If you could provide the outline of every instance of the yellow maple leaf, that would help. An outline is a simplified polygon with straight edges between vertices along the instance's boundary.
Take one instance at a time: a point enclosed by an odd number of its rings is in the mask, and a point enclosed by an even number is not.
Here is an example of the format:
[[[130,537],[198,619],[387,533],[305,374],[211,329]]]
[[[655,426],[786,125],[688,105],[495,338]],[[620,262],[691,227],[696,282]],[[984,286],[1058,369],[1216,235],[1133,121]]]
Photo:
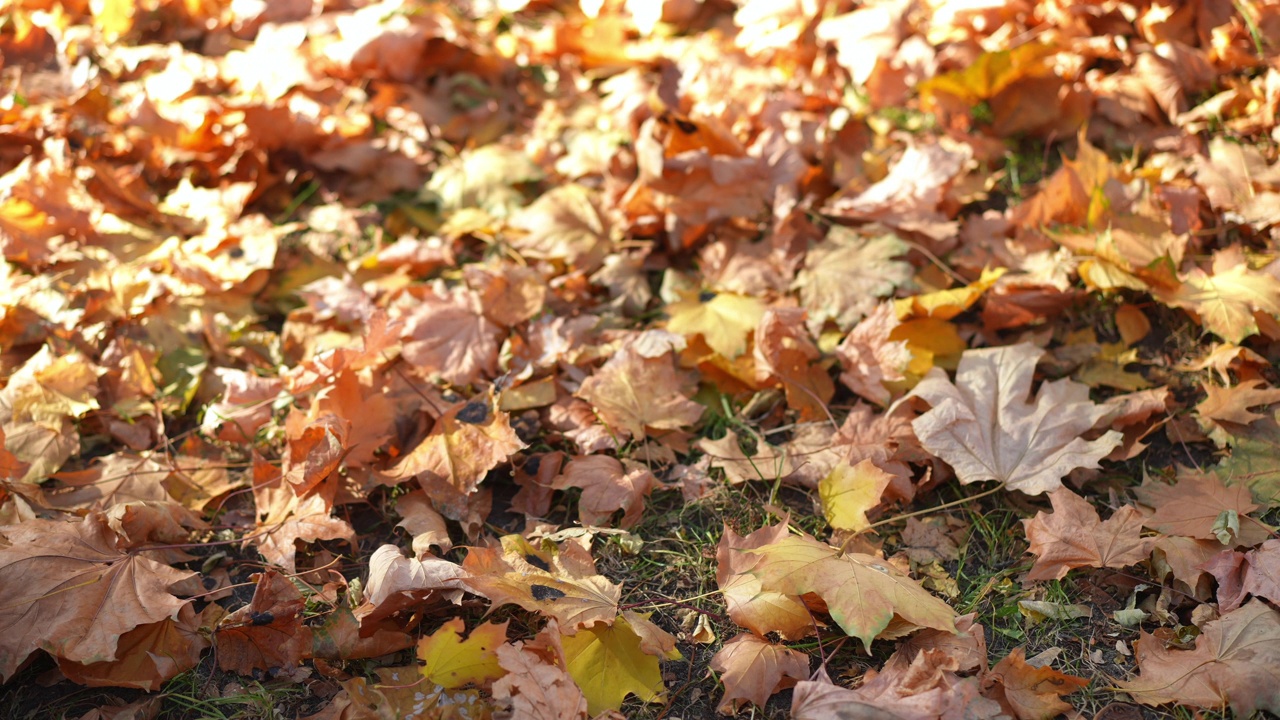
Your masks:
[[[840,530],[859,532],[870,526],[866,513],[879,504],[883,492],[890,482],[891,476],[872,463],[868,458],[852,466],[843,461],[818,483],[824,513],[831,527]]]
[[[653,646],[653,634],[666,634],[642,616],[625,612],[610,625],[598,623],[561,638],[568,673],[582,690],[587,700],[590,715],[595,716],[607,709],[618,710],[629,693],[646,702],[663,701],[664,687],[657,656],[645,650],[659,650],[668,660],[681,658],[673,643],[668,644],[669,651]]]
[[[506,674],[499,664],[496,649],[505,643],[507,622],[485,624],[473,629],[464,641],[461,637],[466,623],[460,618],[454,618],[442,625],[434,634],[419,641],[417,654],[426,664],[421,670],[424,677],[441,687],[451,689],[470,684],[482,686]]]
[[[746,351],[748,335],[755,330],[765,312],[766,305],[757,298],[729,293],[704,293],[684,295],[680,301],[668,305],[667,312],[670,318],[667,326],[669,330],[688,336],[700,334],[711,349],[725,358],[734,359]]]

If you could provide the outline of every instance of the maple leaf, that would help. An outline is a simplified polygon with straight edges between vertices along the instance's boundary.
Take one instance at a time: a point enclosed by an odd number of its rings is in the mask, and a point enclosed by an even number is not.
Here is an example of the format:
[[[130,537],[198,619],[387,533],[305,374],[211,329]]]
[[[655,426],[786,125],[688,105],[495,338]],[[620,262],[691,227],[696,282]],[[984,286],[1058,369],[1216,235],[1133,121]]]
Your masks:
[[[1280,281],[1268,274],[1250,269],[1238,247],[1215,253],[1211,275],[1200,268],[1194,268],[1181,278],[1181,285],[1171,290],[1153,288],[1156,298],[1169,305],[1193,311],[1201,320],[1206,329],[1235,344],[1260,331],[1252,313],[1259,311],[1267,312],[1274,316],[1280,315]]]
[[[799,290],[802,304],[808,311],[810,331],[817,334],[829,318],[843,331],[847,331],[875,308],[878,298],[887,297],[898,287],[910,281],[913,273],[910,264],[892,259],[906,253],[909,247],[894,235],[884,235],[874,238],[864,237],[847,228],[836,226],[831,229],[826,239],[809,250],[806,256],[804,267],[797,276],[793,287]]]
[[[413,646],[415,642],[414,637],[402,631],[391,623],[369,623],[370,631],[362,631],[361,624],[350,607],[341,604],[325,618],[323,625],[312,628],[313,640],[311,655],[317,659],[339,661],[373,658],[397,652]]]
[[[259,670],[294,667],[311,654],[312,642],[311,630],[303,624],[304,597],[291,581],[272,569],[250,576],[257,584],[250,603],[226,616],[218,626],[214,638],[219,669],[246,674]]]
[[[1147,527],[1162,533],[1205,539],[1218,539],[1222,541],[1218,524],[1223,515],[1233,515],[1238,519],[1258,509],[1247,487],[1241,486],[1226,487],[1215,474],[1184,473],[1173,486],[1154,480],[1134,489],[1134,493],[1141,504],[1154,508],[1155,512],[1144,519],[1143,524]],[[1241,521],[1230,542],[1251,545],[1261,542],[1270,536],[1268,532],[1254,523]]]
[[[254,464],[253,496],[257,510],[257,530],[244,541],[256,544],[263,557],[290,572],[295,571],[296,541],[311,542],[328,539],[354,540],[355,530],[346,522],[331,515],[332,495],[336,488],[330,487],[328,496],[318,493],[301,499],[281,478],[280,471],[259,457],[255,457]]]
[[[1020,720],[1046,720],[1070,711],[1071,705],[1061,700],[1060,696],[1074,692],[1088,685],[1088,679],[1063,674],[1048,667],[1035,667],[1027,663],[1023,649],[1015,648],[1010,654],[997,663],[983,679],[984,694],[997,700]]]
[[[750,456],[746,455],[741,448],[739,436],[735,430],[727,429],[724,437],[717,440],[702,438],[696,444],[711,460],[711,466],[722,469],[731,485],[754,480],[772,481],[777,478],[789,476],[794,470],[796,466],[784,450],[768,444],[762,437],[756,438],[756,452]]]
[[[665,653],[655,653],[653,647],[646,647],[644,633],[661,630],[651,627],[638,632],[637,625],[650,623],[643,617],[627,612],[621,615],[610,625],[600,622],[578,629],[575,634],[562,636],[560,640],[564,653],[566,671],[581,689],[587,700],[589,713],[594,716],[608,709],[618,710],[628,695],[633,694],[643,702],[662,702],[664,687],[659,665],[659,655],[673,660],[682,656],[673,649]]]
[[[806,607],[797,594],[789,592],[785,588],[766,590],[760,578],[750,572],[759,559],[745,551],[766,546],[787,537],[789,531],[785,519],[776,525],[764,527],[744,537],[738,535],[726,525],[717,549],[717,582],[725,601],[728,614],[733,621],[760,636],[775,632],[784,639],[798,639],[813,633],[813,621]]]
[[[597,193],[580,184],[566,184],[555,187],[543,194],[527,207],[517,212],[509,221],[510,226],[528,233],[513,239],[513,244],[525,257],[541,259],[562,259],[571,266],[588,270],[598,267],[610,250],[615,232],[606,213],[602,210]]]
[[[884,386],[884,382],[897,382],[905,379],[905,372],[912,359],[912,354],[905,340],[890,341],[890,333],[900,325],[892,304],[886,302],[879,305],[848,334],[837,348],[835,353],[843,369],[840,379],[848,388],[860,396],[881,406],[887,406],[892,397],[890,391]]]
[[[1089,402],[1087,386],[1066,379],[1044,383],[1033,401],[1028,402],[1036,363],[1044,352],[1030,344],[966,351],[962,356],[954,385],[942,370],[934,368],[911,394],[929,401],[933,408],[911,423],[924,448],[951,464],[962,484],[997,479],[1009,488],[1033,495],[1060,488],[1062,478],[1075,468],[1093,468],[1121,442],[1122,434],[1111,430],[1091,442],[1081,438],[1108,410]]]
[[[1267,416],[1250,411],[1252,407],[1280,402],[1280,388],[1262,388],[1263,381],[1255,379],[1242,382],[1236,386],[1223,387],[1207,384],[1202,385],[1207,397],[1195,407],[1200,425],[1220,447],[1228,444],[1232,435],[1238,434],[1231,425],[1246,426]]]
[[[727,359],[736,358],[746,350],[748,337],[756,328],[764,314],[766,305],[757,298],[722,292],[690,293],[682,295],[681,300],[667,306],[666,311],[670,318],[667,323],[668,330],[689,336],[701,335],[711,349]]]
[[[870,720],[939,720],[958,717],[989,718],[1003,717],[998,704],[981,696],[977,678],[963,678],[956,675],[956,661],[944,652],[937,650],[924,650],[909,661],[903,652],[895,653],[880,672],[869,670],[858,688],[848,689],[832,684],[824,672],[817,681],[807,681],[797,684],[791,707],[792,717],[798,720],[830,720],[847,717],[866,718]]]
[[[468,575],[461,583],[471,591],[488,598],[497,606],[510,603],[557,619],[562,625],[571,628],[596,622],[610,622],[617,616],[620,587],[598,574],[588,551],[573,541],[568,541],[560,546],[548,543],[537,549],[520,535],[503,536],[501,549],[480,547],[471,548],[462,565]]]
[[[619,527],[628,528],[638,521],[644,508],[644,499],[658,483],[650,469],[640,463],[630,460],[620,461],[612,457],[600,455],[590,455],[575,458],[566,464],[561,474],[552,480],[551,487],[558,489],[573,487],[583,488],[578,502],[579,518],[584,525],[600,525],[608,521],[616,511],[622,510],[623,514],[618,523]]]
[[[1240,717],[1247,717],[1259,710],[1274,713],[1280,712],[1280,613],[1256,598],[1242,607],[1204,625],[1192,650],[1171,649],[1154,636],[1143,633],[1133,647],[1140,673],[1136,679],[1120,682],[1119,686],[1135,700],[1148,705],[1158,705],[1174,702],[1206,708],[1221,708],[1229,705]]]
[[[492,397],[480,396],[466,403],[456,404],[437,420],[428,436],[382,476],[385,481],[396,482],[416,477],[437,509],[452,519],[463,520],[465,500],[477,487],[489,471],[506,461],[516,452],[526,446],[511,428],[509,414],[494,409]]]
[[[493,684],[492,695],[495,700],[510,707],[511,716],[541,720],[586,720],[588,711],[587,700],[569,675],[560,667],[544,662],[533,652],[522,649],[522,643],[499,646],[496,651],[500,667],[508,673]]]
[[[681,394],[679,380],[670,356],[645,357],[632,345],[617,353],[582,383],[577,395],[593,405],[603,421],[617,432],[638,439],[646,437],[646,428],[663,429],[676,429],[694,424],[702,415],[705,408]]]
[[[763,708],[771,695],[809,677],[809,659],[805,654],[787,647],[771,643],[752,633],[742,633],[727,641],[711,660],[710,668],[722,674],[721,681],[725,687],[725,692],[716,710],[724,714],[734,714],[745,701]]]
[[[210,643],[202,628],[211,625],[209,617],[226,612],[216,605],[209,606],[198,616],[189,602],[180,608],[175,618],[167,618],[159,622],[139,626],[121,636],[117,644],[118,660],[84,664],[71,662],[63,658],[58,659],[60,671],[74,682],[89,686],[130,687],[154,692],[160,689],[166,681],[195,667]]]
[[[823,510],[832,528],[856,533],[868,528],[870,523],[865,514],[880,503],[882,494],[892,480],[892,476],[879,468],[869,459],[864,459],[853,466],[843,463],[837,465],[819,484],[819,489]]]
[[[418,644],[417,657],[425,663],[422,669],[423,676],[435,684],[448,689],[456,688],[469,684],[483,686],[503,676],[507,672],[500,667],[496,649],[505,644],[507,623],[487,623],[473,629],[464,641],[460,636],[465,629],[465,622],[460,618],[452,618],[431,635],[423,638]]]
[[[0,529],[8,545],[0,550],[0,585],[9,589],[9,596],[0,608],[0,678],[9,679],[30,654],[39,649],[74,663],[91,664],[116,660],[119,638],[134,628],[176,617],[187,602],[172,595],[169,588],[196,575],[169,567],[141,555],[128,553],[103,512],[93,511],[77,523],[34,519]]]
[[[849,635],[859,638],[868,650],[873,639],[887,628],[896,615],[912,625],[955,632],[954,615],[950,607],[930,594],[908,576],[880,559],[859,553],[841,553],[838,549],[809,537],[789,536],[746,552],[761,558],[750,572],[761,580],[762,589],[800,594],[814,592],[824,600],[832,617]]]
[[[789,407],[797,411],[802,422],[831,418],[826,404],[832,399],[835,388],[825,366],[820,361],[822,354],[809,337],[804,325],[805,311],[798,308],[771,308],[764,313],[756,330],[753,357],[755,361],[757,378],[766,381],[773,379],[782,383]]]
[[[1035,564],[1026,578],[1030,580],[1061,579],[1070,569],[1082,567],[1103,567],[1120,568],[1146,560],[1155,538],[1142,539],[1140,534],[1143,523],[1142,513],[1132,506],[1125,505],[1103,523],[1094,506],[1065,487],[1048,493],[1055,512],[1048,514],[1040,512],[1032,519],[1023,519],[1030,552],[1038,556]]]
[[[273,413],[272,402],[282,391],[282,381],[278,378],[261,377],[244,371],[228,368],[213,368],[213,374],[225,385],[221,399],[206,406],[201,423],[201,431],[224,441],[246,441],[253,437],[259,428],[271,420]]]
[[[484,316],[480,299],[476,293],[461,289],[447,296],[432,295],[418,299],[416,307],[404,316],[402,357],[410,364],[429,374],[435,374],[453,385],[468,385],[484,377],[491,377],[497,367],[499,328]]]

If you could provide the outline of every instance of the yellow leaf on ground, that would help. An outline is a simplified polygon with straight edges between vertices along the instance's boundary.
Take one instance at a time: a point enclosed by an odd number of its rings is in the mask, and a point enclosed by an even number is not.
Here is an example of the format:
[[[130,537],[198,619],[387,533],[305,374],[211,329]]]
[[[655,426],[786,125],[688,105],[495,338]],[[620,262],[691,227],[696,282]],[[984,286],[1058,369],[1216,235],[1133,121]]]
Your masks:
[[[460,618],[454,618],[443,625],[432,635],[421,640],[418,646],[418,657],[427,664],[421,669],[424,677],[439,686],[450,689],[470,684],[482,686],[504,675],[506,671],[500,666],[496,649],[505,643],[507,623],[488,623],[473,629],[465,640],[460,637],[465,628],[465,622]]]
[[[870,525],[866,513],[880,503],[882,494],[892,480],[892,476],[877,467],[868,458],[852,466],[843,461],[818,483],[824,513],[832,528],[860,533]]]
[[[645,640],[632,626],[625,616],[619,616],[611,626],[600,622],[561,639],[568,673],[580,687],[587,699],[589,712],[593,717],[608,709],[618,710],[629,693],[646,702],[663,701],[664,689],[658,657],[644,652]],[[667,656],[672,659],[679,657],[679,653],[673,650]]]
[[[719,354],[729,359],[737,358],[747,349],[747,336],[755,330],[765,311],[765,304],[756,298],[730,293],[690,293],[677,302],[667,306],[667,312],[670,317],[667,326],[670,331],[690,336],[701,334],[709,347]]]

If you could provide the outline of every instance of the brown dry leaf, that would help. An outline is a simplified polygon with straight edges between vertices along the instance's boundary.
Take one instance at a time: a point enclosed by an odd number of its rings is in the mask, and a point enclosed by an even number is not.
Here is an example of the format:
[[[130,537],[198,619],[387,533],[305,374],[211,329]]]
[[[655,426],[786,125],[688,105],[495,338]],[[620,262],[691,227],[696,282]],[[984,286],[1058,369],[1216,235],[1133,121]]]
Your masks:
[[[840,553],[839,549],[808,537],[789,536],[744,552],[757,556],[759,560],[749,571],[761,581],[762,590],[801,594],[814,592],[825,601],[830,615],[848,634],[861,640],[865,648],[898,616],[909,626],[926,627],[955,632],[954,615],[949,606],[929,593],[908,576],[881,559],[860,553]]]
[[[577,487],[583,489],[578,502],[579,518],[584,525],[604,525],[619,509],[624,512],[617,525],[628,529],[638,521],[644,509],[644,500],[658,483],[652,472],[642,464],[631,460],[620,461],[612,457],[600,455],[575,457],[566,464],[561,474],[552,480],[551,487],[562,490],[569,487]]]
[[[1133,646],[1140,673],[1136,679],[1119,682],[1120,687],[1134,699],[1148,705],[1176,703],[1211,709],[1229,707],[1239,716],[1247,717],[1259,710],[1273,713],[1280,712],[1280,613],[1256,598],[1244,606],[1204,625],[1193,650],[1171,649],[1154,636],[1144,633]]]
[[[955,661],[939,650],[927,650],[919,653],[909,662],[901,652],[894,654],[881,672],[868,671],[863,685],[851,690],[833,684],[824,675],[819,681],[798,683],[791,706],[792,717],[798,720],[842,720],[848,717],[870,720],[941,720],[956,717],[991,718],[1002,717],[999,704],[980,696],[978,678],[961,678],[955,674]]]
[[[886,297],[911,280],[914,271],[909,264],[893,259],[907,253],[908,246],[892,234],[872,238],[860,235],[847,228],[838,226],[832,228],[825,239],[810,249],[793,285],[799,292],[802,305],[808,312],[808,325],[811,333],[818,335],[826,321],[831,320],[842,330],[847,331],[876,307],[879,298]]]
[[[304,597],[291,581],[273,570],[251,576],[257,584],[251,603],[227,615],[218,626],[214,638],[215,650],[219,669],[249,675],[255,670],[291,669],[311,654],[312,642],[311,630],[303,624]]]
[[[318,492],[333,497],[335,488],[321,488],[322,484],[336,486],[339,481],[337,474],[347,452],[348,438],[352,425],[351,421],[328,412],[317,418],[310,418],[300,412],[293,411],[286,420],[287,450],[282,463],[282,479],[301,499]]]
[[[885,302],[879,305],[848,334],[834,352],[843,369],[840,379],[848,388],[860,396],[883,407],[889,405],[892,395],[884,382],[898,382],[906,379],[905,373],[913,359],[906,340],[890,341],[890,335],[900,324],[892,303]]]
[[[446,553],[454,546],[447,531],[446,520],[431,505],[429,499],[424,492],[418,490],[405,494],[396,500],[396,512],[403,518],[397,526],[405,529],[413,539],[412,546],[415,554],[420,560],[429,553],[430,546],[437,546],[441,553]]]
[[[784,639],[795,640],[811,634],[814,629],[813,621],[805,605],[796,593],[790,593],[784,588],[765,590],[761,580],[749,572],[759,560],[746,551],[766,546],[787,537],[788,531],[786,519],[776,525],[764,527],[744,537],[725,526],[717,551],[717,582],[724,598],[729,616],[737,624],[750,630],[762,637],[773,631]]]
[[[562,667],[546,662],[533,652],[523,649],[523,643],[499,646],[496,650],[499,666],[508,673],[493,683],[492,694],[495,701],[510,708],[511,716],[533,720],[586,720],[588,709],[587,702],[582,692]]]
[[[176,618],[167,618],[160,622],[137,627],[121,636],[117,645],[118,660],[86,664],[74,663],[59,657],[59,670],[74,682],[89,686],[130,687],[154,692],[160,689],[166,681],[195,667],[211,643],[201,629],[210,625],[210,616],[226,612],[216,605],[209,605],[201,615],[196,615],[192,603],[180,607]]]
[[[469,590],[490,599],[495,607],[506,604],[514,604],[556,619],[563,627],[574,628],[597,622],[610,623],[617,617],[620,587],[598,574],[588,550],[571,539],[558,546],[547,541],[537,548],[519,535],[503,536],[501,548],[476,547],[470,550],[461,567],[469,574],[461,582]]]
[[[809,677],[809,659],[805,654],[787,647],[771,643],[752,633],[742,633],[727,641],[711,660],[709,667],[722,674],[721,681],[726,689],[716,710],[727,715],[735,714],[744,701],[763,708],[771,695]]]
[[[465,403],[456,404],[437,420],[427,437],[382,476],[385,481],[394,483],[416,477],[437,509],[448,517],[458,520],[465,518],[465,499],[475,491],[490,470],[505,462],[525,445],[516,435],[507,413],[494,409],[492,396],[480,395]]]
[[[1033,495],[1057,489],[1066,475],[1075,468],[1093,468],[1121,442],[1121,434],[1110,430],[1094,441],[1081,438],[1107,410],[1089,401],[1087,386],[1065,379],[1044,383],[1032,401],[1030,392],[1037,360],[1045,353],[1031,344],[964,352],[953,385],[943,371],[935,368],[911,393],[928,401],[933,408],[911,423],[924,447],[953,466],[961,483],[997,479],[1009,488]]]
[[[279,470],[259,457],[255,457],[253,491],[258,520],[256,529],[245,542],[255,544],[264,558],[290,572],[295,571],[296,541],[310,542],[339,539],[354,542],[355,530],[345,521],[332,516],[332,495],[316,494],[301,499],[281,478]]]
[[[380,657],[412,647],[415,641],[414,637],[402,631],[390,623],[373,625],[372,632],[362,633],[360,624],[350,608],[340,604],[325,620],[324,624],[312,628],[313,636],[312,657],[323,660],[342,661]]]
[[[95,511],[76,523],[36,519],[3,528],[2,533],[8,545],[0,550],[0,585],[9,589],[10,596],[0,608],[0,678],[7,680],[34,651],[42,649],[59,658],[84,665],[118,660],[117,644],[122,635],[141,625],[158,623],[175,616],[187,602],[171,595],[170,588],[193,577],[194,573],[180,571],[143,556],[128,553],[120,538],[109,527],[106,515]]]
[[[824,213],[861,220],[874,220],[901,231],[922,234],[935,240],[943,240],[956,235],[957,225],[939,210],[945,191],[970,159],[971,151],[967,146],[959,145],[952,149],[934,143],[908,147],[884,179],[852,197],[837,195],[826,204]],[[865,256],[865,267],[841,266],[848,280],[883,273],[880,283],[891,282],[895,285],[905,283],[910,274],[898,281],[896,272],[910,272],[898,263],[886,263],[893,255],[877,256],[901,242],[892,236],[885,236],[893,243],[885,244],[880,252]],[[865,288],[880,296],[888,295],[881,284]],[[843,331],[849,326],[837,321]],[[894,254],[906,252],[904,247]]]
[[[1048,494],[1054,509],[1053,513],[1038,512],[1035,518],[1022,520],[1030,546],[1029,551],[1038,558],[1026,578],[1035,581],[1063,578],[1070,569],[1082,567],[1102,567],[1119,568],[1138,563],[1147,558],[1155,539],[1139,537],[1143,523],[1142,513],[1132,506],[1123,506],[1104,522],[1100,520],[1096,509],[1087,501],[1064,486]]]
[[[649,357],[644,355],[634,346],[628,346],[613,356],[582,383],[577,395],[593,405],[601,418],[615,433],[639,440],[647,436],[646,428],[661,430],[676,430],[693,424],[702,416],[704,408],[681,393],[681,384],[670,356],[665,354]]]
[[[228,442],[244,442],[250,440],[261,427],[271,420],[273,413],[272,403],[284,387],[279,378],[262,377],[242,370],[218,367],[212,370],[225,387],[221,399],[206,406],[200,428],[206,434]]]
[[[753,354],[757,378],[763,381],[773,380],[782,384],[789,407],[798,413],[801,423],[831,418],[827,406],[834,394],[835,388],[824,364],[819,362],[822,356],[805,329],[806,311],[796,308],[770,308],[763,315],[755,332],[755,346]]]
[[[1280,388],[1263,388],[1263,381],[1256,379],[1242,382],[1234,386],[1220,387],[1206,383],[1202,385],[1207,397],[1195,407],[1202,428],[1220,447],[1228,444],[1230,437],[1239,432],[1230,426],[1246,426],[1268,415],[1252,412],[1248,408],[1280,402]]]
[[[1067,695],[1083,688],[1090,683],[1087,679],[1064,674],[1047,667],[1034,667],[1028,664],[1022,648],[1015,648],[1010,654],[997,663],[983,679],[983,694],[996,700],[1019,720],[1046,720],[1071,711],[1072,706],[1061,699],[1061,695]]]
[[[1246,485],[1225,487],[1215,473],[1204,474],[1190,473],[1182,475],[1173,486],[1153,480],[1133,490],[1141,504],[1154,508],[1155,512],[1143,521],[1144,526],[1162,533],[1204,539],[1219,538],[1219,518],[1225,514],[1234,514],[1239,520],[1238,529],[1229,540],[1234,543],[1252,545],[1265,540],[1270,534],[1264,529],[1242,517],[1258,509]]]
[[[453,385],[467,385],[492,376],[497,369],[500,329],[485,317],[479,295],[471,291],[459,290],[447,296],[432,294],[413,300],[413,309],[404,316],[402,357],[409,363],[427,375],[436,375]]]
[[[727,429],[724,437],[718,440],[703,438],[697,442],[697,447],[704,452],[711,462],[711,467],[723,469],[726,478],[732,485],[754,480],[770,481],[790,475],[794,469],[794,464],[788,457],[785,451],[769,444],[762,438],[756,438],[756,452],[749,456],[744,453],[741,447],[739,436],[735,430]]]

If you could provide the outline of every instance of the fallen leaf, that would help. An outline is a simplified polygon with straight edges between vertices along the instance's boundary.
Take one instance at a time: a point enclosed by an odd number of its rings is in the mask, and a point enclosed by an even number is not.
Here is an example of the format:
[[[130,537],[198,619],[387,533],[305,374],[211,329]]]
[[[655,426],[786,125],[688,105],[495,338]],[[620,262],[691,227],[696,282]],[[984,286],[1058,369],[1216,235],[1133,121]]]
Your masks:
[[[954,615],[949,606],[926,591],[913,580],[883,560],[859,553],[840,553],[839,549],[808,537],[789,536],[746,552],[761,558],[750,572],[761,580],[762,589],[802,594],[814,592],[824,600],[832,617],[848,634],[861,640],[868,650],[873,639],[887,628],[896,615],[912,625],[955,632]]]
[[[1144,526],[1162,533],[1205,539],[1219,538],[1216,527],[1222,514],[1233,514],[1239,519],[1258,509],[1246,486],[1225,487],[1215,474],[1188,473],[1180,477],[1173,485],[1152,481],[1134,489],[1134,493],[1141,504],[1154,508],[1155,512],[1143,521]],[[1269,532],[1246,520],[1239,522],[1239,530],[1231,540],[1241,544],[1252,545],[1269,538]]]
[[[645,357],[632,346],[614,355],[590,377],[584,380],[577,394],[594,406],[603,421],[616,433],[640,440],[648,435],[646,429],[673,430],[694,424],[702,415],[704,408],[681,393],[679,380],[670,356]]]
[[[394,483],[416,477],[436,509],[452,519],[461,520],[465,518],[465,502],[489,472],[526,446],[511,427],[509,414],[494,409],[492,397],[481,395],[468,402],[456,404],[441,416],[424,439],[382,476],[387,483]]]
[[[496,650],[505,644],[507,623],[487,623],[474,628],[464,641],[460,636],[465,629],[465,622],[460,618],[453,618],[418,643],[417,657],[425,663],[421,672],[430,682],[447,689],[453,689],[469,684],[484,686],[503,676],[507,672],[500,667]]]
[[[1090,442],[1081,438],[1107,410],[1088,401],[1088,387],[1066,379],[1044,383],[1033,401],[1029,400],[1035,365],[1044,352],[1028,343],[1016,346],[966,351],[961,359],[954,385],[941,369],[933,369],[911,394],[927,400],[933,407],[911,423],[924,447],[954,467],[961,484],[993,479],[1004,483],[1008,488],[1034,495],[1060,488],[1062,478],[1075,468],[1094,468],[1122,439],[1121,433],[1110,431]]]
[[[496,651],[500,667],[508,673],[493,683],[492,692],[494,700],[510,707],[511,717],[529,718],[539,720],[586,720],[588,711],[587,700],[572,678],[560,667],[543,661],[533,652],[521,649],[522,644],[499,646]]]
[[[251,577],[257,584],[251,602],[226,616],[217,628],[213,638],[219,669],[247,675],[256,671],[293,668],[310,655],[312,644],[311,630],[303,624],[304,598],[291,581],[272,569]]]
[[[121,635],[117,644],[117,660],[86,664],[75,663],[59,657],[59,669],[70,681],[89,686],[130,687],[153,692],[159,690],[165,682],[195,667],[210,643],[206,635],[201,632],[202,625],[208,622],[209,611],[196,615],[192,603],[181,606],[176,617],[137,627]],[[215,605],[209,605],[218,613],[226,612]]]
[[[462,565],[468,576],[461,581],[467,589],[490,599],[495,606],[511,603],[556,619],[564,627],[572,628],[598,622],[610,623],[617,616],[620,587],[598,574],[589,553],[571,540],[559,546],[548,543],[537,549],[521,536],[509,535],[502,538],[502,548],[471,548]]]
[[[1020,720],[1046,720],[1071,711],[1072,705],[1060,699],[1062,695],[1067,695],[1085,687],[1090,683],[1087,679],[1064,674],[1047,667],[1035,667],[1027,663],[1023,648],[1016,648],[991,669],[983,681],[984,695],[999,701],[1004,708]]]
[[[809,677],[809,660],[805,654],[787,647],[773,644],[751,633],[742,633],[727,641],[711,660],[710,667],[719,673],[726,690],[716,710],[723,714],[734,714],[745,701],[762,708],[774,693],[792,686],[798,681]]]
[[[817,336],[826,320],[832,320],[842,331],[847,331],[875,308],[879,298],[887,297],[912,278],[912,269],[909,264],[893,259],[907,252],[907,246],[893,234],[872,238],[864,237],[847,228],[838,226],[832,228],[825,239],[808,251],[803,269],[798,273],[793,286],[799,290],[802,305],[808,312],[808,327]]]
[[[1248,408],[1280,402],[1280,388],[1262,388],[1263,380],[1248,380],[1233,386],[1221,387],[1208,384],[1202,384],[1207,396],[1195,408],[1201,427],[1221,447],[1227,445],[1231,437],[1239,432],[1231,426],[1246,426],[1268,416],[1253,412]]]
[[[578,501],[579,518],[584,525],[604,525],[619,510],[624,511],[617,525],[627,529],[636,523],[644,509],[644,500],[658,483],[652,472],[643,465],[631,460],[620,461],[612,457],[601,455],[591,455],[573,458],[564,467],[563,472],[552,480],[551,487],[558,489],[573,487],[583,488]]]
[[[765,304],[757,298],[722,292],[687,293],[680,301],[667,306],[666,311],[670,318],[667,323],[668,330],[688,336],[701,335],[711,349],[728,359],[736,358],[746,351],[748,338],[758,325],[766,309]]]
[[[853,466],[843,463],[837,465],[819,484],[819,494],[822,501],[823,512],[832,528],[857,533],[870,526],[866,513],[881,503],[881,496],[892,480],[892,476],[876,466],[869,458]]]
[[[744,537],[738,535],[726,525],[717,549],[717,582],[724,598],[728,614],[734,622],[762,637],[773,632],[785,639],[794,640],[807,636],[814,631],[813,621],[798,593],[788,592],[786,588],[766,590],[760,578],[750,572],[759,559],[746,551],[767,546],[786,537],[788,533],[786,520],[775,525],[762,528]]]
[[[660,702],[664,696],[664,686],[659,665],[659,657],[645,651],[642,639],[625,616],[620,616],[611,624],[598,622],[586,627],[579,628],[575,634],[562,636],[560,640],[564,650],[566,670],[581,689],[587,700],[589,714],[595,716],[608,709],[619,710],[626,696],[634,694],[641,702]],[[669,659],[680,658],[680,653],[673,651],[665,656]]]
[[[1247,717],[1260,710],[1273,713],[1280,712],[1280,613],[1256,598],[1242,607],[1204,625],[1193,650],[1171,649],[1154,636],[1143,633],[1133,647],[1140,674],[1136,679],[1118,682],[1119,686],[1135,700],[1148,705],[1175,703],[1211,709],[1230,707],[1238,716]]]
[[[41,649],[59,658],[87,665],[118,660],[117,645],[121,637],[138,626],[159,623],[176,616],[188,603],[172,595],[169,588],[194,576],[138,554],[129,553],[102,513],[93,511],[80,521],[68,522],[37,519],[0,529],[8,545],[0,550],[0,585],[9,589],[9,597],[0,608],[0,677],[7,681],[32,653]]]
[[[1123,506],[1104,522],[1100,520],[1097,510],[1087,501],[1064,486],[1048,493],[1054,512],[1049,514],[1039,511],[1034,518],[1022,520],[1030,546],[1029,551],[1037,556],[1036,562],[1027,576],[1028,580],[1038,581],[1063,578],[1070,569],[1082,567],[1104,567],[1119,568],[1142,562],[1149,554],[1155,538],[1140,538],[1143,522],[1142,513],[1132,506]]]
[[[1260,311],[1280,316],[1280,281],[1268,274],[1251,271],[1238,248],[1234,251],[1221,251],[1214,256],[1212,275],[1199,268],[1193,268],[1181,278],[1181,285],[1171,290],[1156,289],[1155,296],[1166,304],[1193,311],[1200,319],[1206,329],[1235,344],[1260,331],[1252,313]]]

